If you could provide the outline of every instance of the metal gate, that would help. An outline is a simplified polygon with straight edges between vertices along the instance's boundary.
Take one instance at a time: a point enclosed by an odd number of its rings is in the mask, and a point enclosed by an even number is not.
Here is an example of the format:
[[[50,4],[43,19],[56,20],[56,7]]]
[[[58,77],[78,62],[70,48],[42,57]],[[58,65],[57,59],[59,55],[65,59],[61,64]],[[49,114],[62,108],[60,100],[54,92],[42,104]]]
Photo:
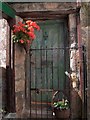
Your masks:
[[[69,83],[70,82],[66,81],[65,70],[69,68],[69,64],[68,66],[69,61],[68,54],[68,50],[64,49],[67,44],[66,36],[67,37],[66,29],[66,25],[65,21],[56,20],[54,21],[44,21],[40,23],[41,30],[39,34],[38,32],[35,42],[34,40],[30,50],[30,56],[31,54],[30,61],[30,77],[31,89],[30,87],[31,94],[30,107],[31,111],[30,116],[33,118],[53,118],[52,104],[52,100],[53,94],[57,91],[61,91],[65,90],[68,85],[68,91],[69,89]],[[58,96],[61,97],[62,95]],[[67,58],[67,62],[66,60]]]
[[[82,91],[83,91],[84,105],[84,109],[85,115],[84,115],[86,118],[87,108],[86,106],[87,102],[87,95],[86,90],[87,86],[86,69],[86,56],[84,47],[78,45],[73,43],[72,44],[71,46],[68,46],[66,27],[66,23],[64,20],[60,21],[61,20],[57,20],[53,21],[46,21],[40,22],[41,31],[37,34],[36,32],[36,39],[34,40],[29,52],[30,52],[30,58],[28,59],[29,63],[30,63],[30,67],[28,67],[29,64],[27,64],[27,68],[29,68],[28,71],[26,72],[28,76],[26,88],[27,93],[27,97],[28,96],[30,92],[30,96],[26,98],[29,103],[30,104],[26,104],[26,107],[29,107],[30,113],[30,118],[54,118],[53,114],[53,110],[52,106],[53,96],[57,92],[61,93],[56,97],[61,100],[61,99],[65,97],[69,100],[69,102],[73,103],[75,104],[70,104],[70,117],[73,117],[73,115],[77,115],[81,118],[82,111],[81,109],[82,105],[82,101],[80,97],[78,93]],[[72,79],[68,77],[72,75],[75,75],[74,82],[72,77]],[[77,108],[79,112],[77,112],[73,111]],[[83,73],[81,73],[81,66],[83,69]],[[70,72],[69,73],[67,77],[66,71]],[[73,93],[78,94],[78,96],[74,95],[75,94]],[[64,96],[62,93],[65,93]],[[79,55],[81,55],[81,59],[80,57]]]
[[[38,114],[37,112],[39,112],[39,115],[38,118],[41,114],[41,118],[47,116],[48,117],[52,117],[52,109],[51,105],[52,103],[52,99],[54,92],[58,91],[59,90],[63,90],[64,88],[64,81],[65,83],[64,78],[65,80],[64,75],[64,69],[61,68],[60,64],[57,63],[60,63],[60,57],[58,53],[60,53],[62,50],[58,48],[53,48],[47,49],[47,48],[45,49],[32,49],[31,66],[31,102],[32,108],[30,109],[34,109],[34,113],[36,111],[36,114]],[[54,57],[54,53],[56,56],[58,57]],[[38,55],[38,61],[36,58]],[[61,63],[63,66],[63,61]],[[35,57],[34,59],[33,61],[33,57]],[[44,54],[44,56],[41,55]],[[34,55],[36,56],[33,56]],[[36,62],[37,61],[39,62]],[[59,65],[56,65],[57,64]],[[35,117],[35,114],[34,115]],[[45,116],[44,115],[45,113]]]

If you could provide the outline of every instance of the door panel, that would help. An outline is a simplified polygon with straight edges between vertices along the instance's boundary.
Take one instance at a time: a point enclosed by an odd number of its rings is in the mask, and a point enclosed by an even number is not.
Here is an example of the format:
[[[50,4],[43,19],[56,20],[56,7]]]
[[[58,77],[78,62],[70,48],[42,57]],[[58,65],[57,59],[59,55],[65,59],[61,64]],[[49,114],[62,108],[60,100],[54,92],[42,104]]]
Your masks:
[[[32,101],[43,102],[51,102],[53,93],[52,90],[64,89],[64,82],[65,78],[64,71],[65,71],[64,60],[65,55],[64,50],[64,45],[65,39],[64,41],[65,31],[65,22],[63,21],[57,20],[53,21],[49,20],[48,21],[40,22],[39,24],[41,29],[40,32],[36,32],[36,38],[33,42],[32,46],[31,47],[32,56],[31,57],[31,88],[36,88],[40,90],[38,95],[35,91],[32,91],[31,96],[32,94]]]

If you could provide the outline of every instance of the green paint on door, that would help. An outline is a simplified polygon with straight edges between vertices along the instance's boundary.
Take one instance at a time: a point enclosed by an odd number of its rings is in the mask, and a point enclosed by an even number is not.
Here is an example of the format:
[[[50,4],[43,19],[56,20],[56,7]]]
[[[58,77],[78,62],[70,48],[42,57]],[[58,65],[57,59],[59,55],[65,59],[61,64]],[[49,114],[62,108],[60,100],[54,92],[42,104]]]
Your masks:
[[[15,10],[12,9],[7,3],[3,2],[0,1],[0,10],[6,14],[8,16],[12,18],[15,18],[15,13],[16,15]]]
[[[40,22],[39,24],[41,28],[40,32],[36,33],[36,38],[33,42],[32,46],[31,47],[32,51],[31,64],[31,86],[32,88],[36,88],[40,89],[40,90],[39,94],[35,94],[35,92],[32,92],[32,101],[34,101],[51,102],[52,96],[52,92],[48,91],[51,90],[59,90],[57,89],[63,90],[64,88],[65,73],[64,56],[65,55],[64,51],[63,47],[64,49],[65,33],[65,23],[62,19],[62,21],[58,20],[50,21],[52,20],[48,20],[46,21]]]

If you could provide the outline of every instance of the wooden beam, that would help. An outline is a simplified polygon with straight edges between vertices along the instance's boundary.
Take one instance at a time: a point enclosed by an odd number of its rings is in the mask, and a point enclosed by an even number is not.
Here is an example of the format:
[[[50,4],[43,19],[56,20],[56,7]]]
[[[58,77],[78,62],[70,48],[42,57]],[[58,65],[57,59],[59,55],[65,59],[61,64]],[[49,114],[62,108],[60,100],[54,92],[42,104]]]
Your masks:
[[[16,14],[15,10],[12,9],[7,3],[3,2],[0,1],[0,9],[2,12],[3,13],[8,16],[12,18],[15,18],[15,14]]]

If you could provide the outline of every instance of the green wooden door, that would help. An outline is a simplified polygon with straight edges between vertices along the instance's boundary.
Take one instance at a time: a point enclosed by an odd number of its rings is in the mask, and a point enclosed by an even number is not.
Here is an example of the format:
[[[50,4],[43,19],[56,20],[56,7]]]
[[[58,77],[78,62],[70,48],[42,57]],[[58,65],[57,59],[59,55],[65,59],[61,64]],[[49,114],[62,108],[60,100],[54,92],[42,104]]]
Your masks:
[[[64,89],[65,73],[65,67],[64,63],[65,55],[64,47],[65,39],[65,23],[62,19],[62,21],[58,20],[50,21],[52,20],[48,20],[46,21],[41,22],[37,23],[39,24],[41,29],[39,33],[38,31],[36,34],[36,38],[33,42],[32,46],[31,47],[32,56],[31,57],[31,88],[37,88],[40,90],[38,95],[35,91],[33,91],[31,92],[32,96],[32,101],[36,101],[41,102],[39,101],[46,102],[51,102],[52,96],[53,95],[52,91],[53,89],[56,90],[60,89],[62,90]]]

